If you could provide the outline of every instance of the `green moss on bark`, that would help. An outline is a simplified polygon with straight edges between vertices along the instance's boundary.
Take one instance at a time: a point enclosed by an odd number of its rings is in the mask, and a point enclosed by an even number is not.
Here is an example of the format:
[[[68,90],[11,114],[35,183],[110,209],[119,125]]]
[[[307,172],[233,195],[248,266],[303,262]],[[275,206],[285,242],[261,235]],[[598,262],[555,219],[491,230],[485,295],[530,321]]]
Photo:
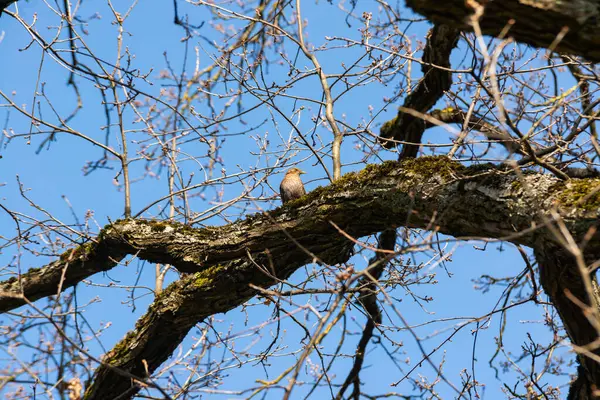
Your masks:
[[[93,255],[94,249],[96,244],[92,242],[88,242],[81,245],[75,248],[67,250],[60,255],[60,260],[64,262],[68,262],[68,261],[85,259]]]
[[[588,211],[598,211],[600,208],[600,179],[574,179],[565,184],[565,188],[560,192],[559,192],[557,197],[561,206],[568,208],[579,208]]]
[[[195,287],[201,287],[209,285],[214,277],[223,267],[220,265],[214,265],[194,274],[194,279],[193,283]]]
[[[466,167],[456,161],[450,159],[445,156],[429,156],[405,160],[401,164],[401,170],[403,174],[408,174],[416,177],[428,179],[434,176],[438,176],[445,180],[455,178],[459,172],[464,171]]]

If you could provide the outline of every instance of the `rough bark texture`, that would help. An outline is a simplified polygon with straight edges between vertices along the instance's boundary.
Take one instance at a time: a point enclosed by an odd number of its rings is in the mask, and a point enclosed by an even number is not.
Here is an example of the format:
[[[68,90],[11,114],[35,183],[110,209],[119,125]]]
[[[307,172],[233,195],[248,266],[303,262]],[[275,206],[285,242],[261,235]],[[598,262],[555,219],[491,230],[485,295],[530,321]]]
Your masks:
[[[558,52],[580,55],[594,62],[600,61],[600,6],[597,0],[513,0],[492,1],[476,0],[469,1],[460,0],[406,0],[407,5],[433,22],[442,23],[463,31],[472,31],[470,17],[473,13],[472,3],[484,6],[484,12],[479,24],[483,33],[487,35],[496,36],[505,28],[510,21],[514,23],[509,32],[509,36],[520,42],[543,48],[553,47]],[[566,36],[561,40],[556,40],[558,35],[566,31]]]
[[[450,235],[498,238],[528,229],[552,208],[555,203],[567,207],[566,223],[580,234],[595,224],[597,213],[594,195],[576,208],[576,200],[593,190],[598,181],[593,179],[577,180],[565,183],[551,176],[538,174],[526,174],[524,183],[509,173],[493,168],[486,172],[484,167],[465,168],[442,157],[425,157],[400,163],[388,162],[378,166],[370,166],[361,172],[348,174],[331,186],[316,189],[303,198],[265,214],[255,215],[226,226],[195,229],[179,224],[159,221],[121,220],[105,227],[96,239],[99,244],[88,244],[66,251],[60,259],[42,268],[32,269],[18,280],[14,278],[0,283],[0,310],[8,311],[26,303],[17,297],[22,293],[30,300],[35,300],[55,293],[64,271],[63,290],[93,274],[110,269],[127,254],[135,254],[146,260],[175,265],[180,271],[193,272],[253,254],[269,250],[271,257],[285,264],[302,257],[310,261],[313,256],[307,255],[290,240],[289,236],[324,261],[335,262],[345,251],[346,242],[329,222],[333,222],[352,235],[358,237],[374,233],[393,225],[435,229]],[[532,247],[538,231],[520,234],[511,241]]]
[[[30,274],[23,275],[21,281],[26,283],[43,275],[48,286],[43,293],[55,293],[57,278],[63,271],[60,267],[70,258],[64,288],[95,272],[105,270],[128,253],[151,262],[168,263],[185,272],[195,272],[165,289],[128,335],[105,356],[86,392],[86,399],[130,398],[140,389],[135,380],[147,383],[144,362],[151,374],[169,357],[194,325],[209,316],[236,308],[255,294],[248,284],[267,287],[288,276],[300,267],[315,260],[332,264],[349,260],[353,245],[330,222],[335,224],[351,236],[360,237],[392,227],[405,226],[434,230],[457,237],[503,238],[512,242],[534,247],[544,266],[544,286],[555,303],[574,342],[584,346],[594,337],[580,311],[565,299],[562,286],[548,286],[550,282],[560,282],[582,301],[587,299],[572,264],[560,263],[554,258],[560,241],[546,226],[552,222],[551,209],[557,210],[569,230],[577,240],[598,223],[600,195],[588,196],[600,183],[597,179],[561,181],[552,176],[526,172],[522,180],[510,171],[489,165],[466,168],[443,157],[425,157],[368,167],[359,173],[347,174],[329,187],[316,189],[304,197],[267,213],[254,215],[226,226],[196,229],[176,223],[141,220],[120,220],[104,228],[93,245],[85,245],[65,253],[62,259]],[[18,281],[4,283],[2,287],[10,292],[0,298],[0,306],[4,311],[18,306]],[[599,257],[600,239],[595,234],[585,248],[590,257]],[[40,298],[41,283],[23,287],[26,298]],[[592,383],[600,383],[595,371],[590,366],[582,390],[590,390]]]
[[[100,242],[100,244],[88,243],[77,248],[68,250],[57,260],[42,268],[33,268],[19,278],[15,277],[0,283],[0,312],[5,312],[25,304],[24,296],[31,302],[51,295],[57,294],[58,290],[71,287],[87,277],[100,272],[112,269],[126,254],[117,248],[108,249],[105,242]]]
[[[85,399],[99,399],[130,398],[141,388],[130,375],[138,377],[137,381],[145,381],[145,369],[143,361],[147,363],[149,372],[156,370],[177,348],[192,327],[209,316],[231,310],[256,294],[247,284],[252,283],[262,286],[269,286],[276,281],[261,271],[249,260],[241,260],[217,267],[209,268],[202,272],[190,275],[171,285],[158,297],[144,316],[138,320],[134,329],[116,346],[105,356],[106,365],[99,367],[85,395]],[[281,278],[285,278],[290,273],[282,271]],[[292,264],[290,268],[300,268],[300,264]]]
[[[429,32],[422,59],[423,60],[422,69],[423,77],[412,93],[408,95],[403,105],[395,118],[387,122],[381,127],[380,134],[382,145],[387,148],[391,148],[400,142],[404,143],[399,159],[417,156],[422,137],[427,124],[420,115],[425,114],[429,111],[450,87],[452,82],[452,73],[447,70],[450,66],[450,56],[452,49],[456,47],[460,31],[444,24],[436,24]],[[404,109],[414,110],[416,114],[407,113]],[[384,139],[393,139],[393,141]]]
[[[591,312],[582,309],[582,306],[592,308],[600,312],[600,294],[595,273],[591,273],[592,296],[589,296],[584,286],[583,281],[574,256],[562,246],[546,241],[540,241],[533,249],[540,268],[540,281],[544,290],[559,313],[569,336],[572,342],[579,347],[585,347],[598,339],[598,331],[590,322]],[[579,358],[578,378],[571,386],[568,399],[578,400],[598,398],[593,395],[594,390],[600,386],[600,366],[598,362],[580,353]],[[591,251],[588,255],[591,261],[595,261],[599,255]],[[596,355],[600,354],[595,345],[589,350]],[[575,297],[581,304],[577,304],[570,296]]]

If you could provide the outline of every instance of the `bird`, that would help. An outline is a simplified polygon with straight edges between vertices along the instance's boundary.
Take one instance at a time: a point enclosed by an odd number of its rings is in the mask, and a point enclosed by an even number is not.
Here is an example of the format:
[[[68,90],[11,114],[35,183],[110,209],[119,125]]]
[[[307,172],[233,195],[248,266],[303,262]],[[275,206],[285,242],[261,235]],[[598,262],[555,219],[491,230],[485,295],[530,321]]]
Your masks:
[[[284,204],[289,201],[297,199],[307,194],[300,176],[302,174],[306,173],[298,168],[294,167],[288,170],[280,185],[280,192],[282,203]]]

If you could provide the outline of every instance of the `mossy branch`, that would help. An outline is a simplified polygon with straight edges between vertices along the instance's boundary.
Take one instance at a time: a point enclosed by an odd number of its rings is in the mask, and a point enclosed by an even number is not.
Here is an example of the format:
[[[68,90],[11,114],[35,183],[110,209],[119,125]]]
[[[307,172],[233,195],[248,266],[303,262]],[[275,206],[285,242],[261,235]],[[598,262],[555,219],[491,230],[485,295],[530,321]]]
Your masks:
[[[531,247],[536,236],[548,234],[531,228],[550,218],[550,210],[555,208],[563,214],[566,223],[576,235],[583,235],[596,221],[600,204],[600,181],[596,179],[575,179],[565,183],[551,176],[532,173],[525,174],[522,181],[510,172],[487,165],[466,168],[443,157],[424,157],[400,162],[387,162],[380,165],[371,165],[359,172],[346,174],[332,185],[318,188],[302,198],[266,213],[253,215],[225,226],[198,229],[174,222],[126,219],[117,221],[105,227],[95,241],[67,251],[56,261],[0,283],[0,311],[10,310],[25,304],[24,297],[31,301],[55,294],[59,288],[65,289],[96,273],[109,270],[127,255],[134,255],[147,261],[172,265],[182,272],[197,272],[216,265],[245,258],[249,254],[261,258],[268,254],[282,266],[311,261],[316,254],[323,262],[332,264],[345,260],[350,244],[333,226],[330,221],[355,238],[381,231],[391,226],[404,226],[434,229],[449,235],[491,238],[515,237],[509,240]],[[306,253],[296,243],[311,253]]]
[[[113,398],[124,393],[131,398],[139,389],[138,383],[145,381],[146,368],[150,375],[168,358],[194,325],[211,315],[232,310],[256,294],[253,288],[269,286],[317,258],[321,263],[335,264],[344,262],[351,258],[353,243],[337,230],[356,238],[399,226],[429,229],[457,237],[476,237],[502,239],[528,246],[561,242],[546,227],[558,213],[575,240],[579,240],[596,225],[600,211],[597,179],[561,181],[552,176],[534,173],[515,174],[508,169],[487,165],[465,167],[444,157],[424,157],[369,166],[360,172],[347,174],[330,186],[319,188],[299,199],[269,212],[254,215],[225,226],[198,229],[172,222],[127,219],[114,222],[103,229],[95,242],[67,252],[58,260],[45,267],[1,283],[0,309],[7,310],[23,304],[22,294],[30,300],[56,293],[59,284],[63,289],[96,272],[112,268],[127,254],[152,262],[171,264],[181,271],[193,273],[174,283],[162,292],[136,326],[104,359],[86,393],[86,399]],[[596,257],[600,254],[600,239],[596,236],[587,237],[586,254]],[[582,318],[568,316],[579,324]],[[131,379],[131,375],[139,376],[139,382]]]

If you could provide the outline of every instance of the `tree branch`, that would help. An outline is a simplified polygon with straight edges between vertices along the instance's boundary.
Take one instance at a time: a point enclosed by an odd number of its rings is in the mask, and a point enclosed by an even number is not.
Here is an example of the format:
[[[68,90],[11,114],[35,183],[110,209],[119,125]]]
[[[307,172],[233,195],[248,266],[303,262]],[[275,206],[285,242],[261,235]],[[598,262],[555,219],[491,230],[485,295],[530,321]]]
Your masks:
[[[495,238],[533,247],[540,245],[560,247],[564,239],[555,234],[556,229],[547,229],[560,214],[561,222],[577,243],[597,225],[600,196],[596,193],[600,180],[592,179],[561,181],[554,176],[523,172],[520,179],[511,171],[489,165],[465,167],[444,157],[424,157],[370,166],[361,172],[348,174],[328,187],[316,189],[304,197],[272,211],[255,215],[225,226],[196,229],[178,223],[129,219],[118,221],[104,228],[89,252],[80,250],[66,252],[71,255],[62,288],[74,283],[75,277],[93,273],[94,268],[106,270],[127,253],[152,262],[170,264],[181,271],[196,272],[171,285],[162,292],[129,334],[105,356],[86,394],[87,399],[114,398],[119,395],[133,396],[142,385],[128,377],[133,373],[142,383],[168,358],[194,325],[209,316],[234,309],[256,294],[252,287],[264,288],[290,276],[298,268],[315,260],[330,264],[342,263],[350,259],[353,242],[339,233],[339,228],[352,237],[366,236],[391,227],[404,226],[433,230],[460,238]],[[69,258],[66,254],[62,259],[34,273],[53,283]],[[1,309],[15,308],[19,285],[13,281],[7,294],[0,298]],[[600,237],[588,234],[585,249],[587,256],[596,260],[600,252]],[[40,286],[27,286],[28,278],[26,274],[21,277],[26,298],[43,297],[35,292]],[[567,325],[573,320],[582,318],[560,310],[565,303],[557,300],[556,304]],[[587,333],[580,339],[573,334],[575,344],[586,345],[590,330],[584,326]],[[583,286],[569,285],[574,296],[585,301],[585,293],[576,293]],[[45,293],[54,293],[58,288],[49,282]]]
[[[485,7],[479,22],[483,34],[497,37],[504,28],[511,24],[509,35],[519,42],[570,54],[580,55],[593,62],[600,62],[600,12],[598,2],[594,0],[572,0],[568,1],[542,0],[467,1],[463,0],[451,0],[442,2],[435,0],[406,0],[407,5],[433,22],[446,24],[461,31],[473,31],[469,21],[474,10],[468,6],[471,2]]]
[[[430,31],[427,37],[427,41],[424,51],[422,69],[423,77],[413,92],[406,98],[403,106],[398,112],[397,116],[383,125],[380,130],[381,144],[387,148],[392,148],[399,142],[403,143],[400,159],[417,156],[423,133],[425,129],[425,121],[417,115],[424,114],[428,112],[451,86],[452,82],[452,74],[449,70],[450,66],[450,56],[452,49],[456,47],[460,32],[448,25],[436,24]],[[404,109],[412,110],[417,113],[406,113]]]
[[[600,366],[599,362],[600,348],[598,331],[600,322],[597,317],[600,312],[600,292],[597,282],[595,271],[591,271],[589,278],[592,283],[592,290],[588,291],[583,283],[582,275],[577,265],[575,256],[566,249],[551,243],[540,241],[533,249],[540,268],[540,280],[544,290],[557,310],[563,322],[565,328],[572,342],[577,348],[579,365],[577,379],[571,384],[568,399],[573,400],[584,400],[597,398],[594,393],[600,385]]]
[[[213,266],[246,258],[248,254],[258,257],[266,256],[279,267],[311,262],[314,258],[332,264],[347,260],[350,243],[331,225],[330,221],[354,237],[366,236],[393,226],[403,226],[434,230],[457,237],[505,238],[515,243],[533,247],[536,237],[542,234],[538,227],[553,216],[548,212],[556,205],[569,208],[562,218],[578,238],[596,223],[595,204],[596,195],[586,197],[584,193],[593,193],[597,180],[591,179],[562,182],[551,176],[526,172],[523,183],[511,172],[490,166],[466,168],[443,157],[424,157],[417,159],[373,165],[358,173],[345,174],[340,181],[326,187],[317,189],[300,199],[267,213],[255,215],[225,226],[196,229],[174,222],[140,220],[121,220],[104,227],[96,241],[65,252],[60,259],[44,267],[0,283],[0,311],[7,311],[24,304],[21,294],[31,301],[55,294],[60,285],[63,290],[96,273],[112,269],[127,253],[154,263],[170,264],[183,272],[197,272]],[[543,234],[551,242],[557,242],[551,234]],[[595,242],[591,241],[585,250],[590,251]],[[586,200],[578,204],[574,199]]]

